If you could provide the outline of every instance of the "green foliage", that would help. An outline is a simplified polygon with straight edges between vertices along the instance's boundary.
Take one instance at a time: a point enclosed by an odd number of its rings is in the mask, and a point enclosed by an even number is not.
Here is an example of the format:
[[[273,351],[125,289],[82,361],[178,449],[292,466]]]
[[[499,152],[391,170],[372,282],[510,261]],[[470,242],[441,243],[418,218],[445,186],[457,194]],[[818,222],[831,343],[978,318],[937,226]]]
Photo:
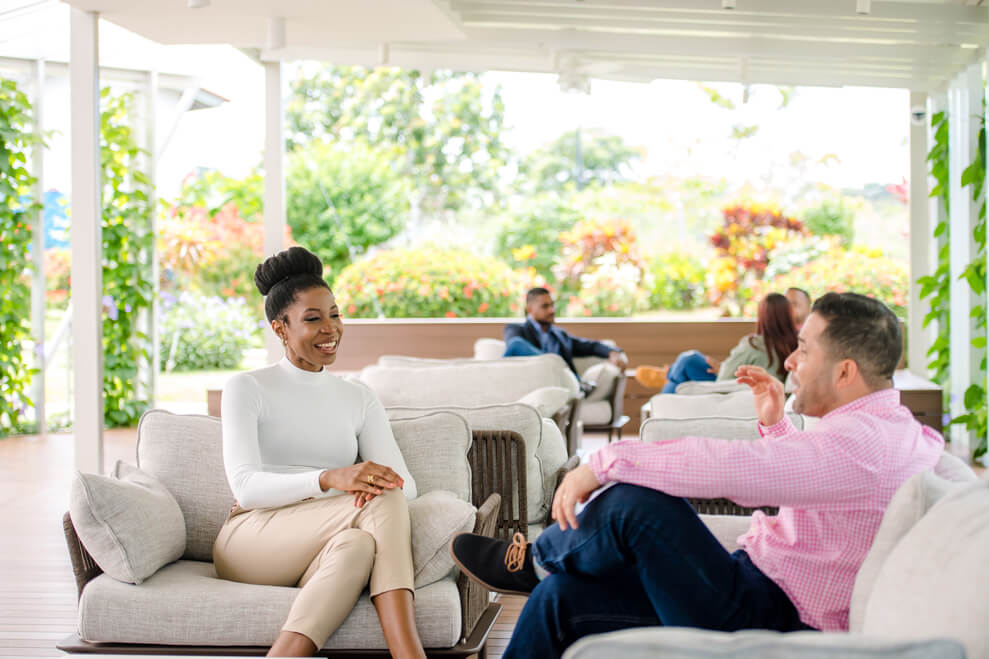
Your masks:
[[[0,80],[0,218],[0,436],[24,431],[28,426],[23,415],[32,404],[27,394],[35,370],[25,363],[23,344],[30,339],[30,286],[22,274],[29,268],[29,250],[32,240],[31,217],[40,211],[40,205],[32,196],[36,179],[27,168],[28,151],[39,142],[32,130],[32,107],[26,96],[12,79]]]
[[[515,268],[532,268],[540,275],[548,280],[552,278],[552,267],[562,247],[561,233],[570,230],[580,218],[579,213],[555,195],[537,197],[522,209],[514,213],[503,221],[495,238],[496,255]]]
[[[802,221],[811,233],[818,236],[834,235],[839,237],[843,245],[848,246],[852,244],[854,236],[854,212],[840,197],[836,199],[825,199],[820,203],[805,210],[802,215]]]
[[[568,131],[544,147],[530,154],[520,165],[520,177],[537,191],[556,190],[593,185],[607,186],[627,179],[630,166],[642,156],[641,151],[626,144],[621,137],[605,134],[599,131],[584,131],[579,133],[582,166],[579,181],[577,171],[577,131]]]
[[[933,274],[920,277],[917,282],[920,287],[919,298],[928,300],[929,310],[923,321],[924,327],[937,321],[938,334],[927,353],[930,360],[926,366],[932,371],[934,380],[942,387],[946,410],[950,399],[950,226],[946,216],[934,229],[933,238],[942,244],[938,251],[937,264]],[[934,143],[927,157],[935,184],[930,193],[930,197],[940,199],[948,211],[950,184],[948,150],[949,129],[947,113],[939,112],[932,116],[931,125],[934,135]]]
[[[340,273],[333,285],[333,290],[340,308],[345,316],[361,318],[377,317],[379,308],[385,317],[502,317],[514,315],[519,311],[520,287],[517,275],[502,261],[462,251],[423,248],[414,250],[383,250],[366,259],[351,264]]]
[[[137,145],[128,117],[133,100],[130,94],[112,95],[108,87],[101,90],[101,160],[103,191],[102,225],[103,283],[104,414],[106,424],[111,427],[134,425],[149,405],[148,401],[138,398],[138,362],[148,358],[148,337],[138,330],[138,316],[152,305],[152,289],[149,256],[153,238],[150,229],[150,181],[141,169],[146,154]]]
[[[474,73],[434,72],[426,80],[418,71],[393,68],[319,65],[301,68],[299,76],[291,83],[291,97],[287,106],[289,148],[294,150],[313,141],[325,141],[346,143],[363,142],[375,150],[387,153],[397,173],[413,179],[415,189],[424,193],[423,206],[429,209],[457,209],[497,192],[499,171],[508,159],[508,151],[500,139],[504,123],[504,106],[498,88],[488,95],[482,87],[479,75]]]
[[[972,200],[977,203],[981,200],[977,221],[973,229],[973,236],[976,247],[975,257],[965,268],[959,278],[965,281],[981,302],[971,309],[971,317],[978,336],[972,340],[972,345],[981,355],[977,379],[965,392],[964,403],[967,413],[952,420],[952,424],[962,424],[975,435],[976,441],[972,454],[974,460],[987,453],[987,433],[989,429],[987,422],[987,398],[985,385],[986,363],[986,333],[987,323],[986,300],[986,200],[982,198],[983,185],[986,178],[986,134],[985,117],[983,112],[978,141],[979,146],[975,159],[961,174],[962,187],[971,186]]]
[[[656,255],[648,260],[648,271],[653,279],[649,292],[648,305],[650,309],[679,310],[690,310],[704,303],[704,282],[706,274],[705,263],[688,251],[671,251]]]
[[[248,222],[259,222],[263,220],[264,200],[264,181],[262,173],[255,169],[242,179],[233,179],[216,170],[204,170],[188,175],[183,181],[179,195],[170,202],[162,202],[163,210],[174,211],[179,208],[204,207],[208,216],[213,216],[232,204],[237,208],[240,215]]]
[[[898,317],[905,318],[909,285],[908,273],[905,266],[886,257],[881,250],[856,246],[849,250],[836,246],[831,250],[807,263],[775,278],[763,280],[753,287],[752,294],[744,310],[745,316],[756,317],[758,302],[769,292],[781,292],[790,287],[798,287],[805,290],[815,299],[828,292],[854,292],[876,298],[886,304]]]
[[[227,299],[184,292],[177,298],[169,294],[163,294],[161,325],[161,368],[165,371],[214,370],[231,370],[239,367],[248,348],[262,346],[262,334],[252,310],[241,296]]]
[[[409,212],[409,185],[400,172],[400,165],[382,157],[380,153],[360,143],[344,146],[313,143],[290,154],[287,176],[287,221],[295,240],[315,252],[333,273],[339,273],[344,266],[371,247],[391,238],[404,228]]]

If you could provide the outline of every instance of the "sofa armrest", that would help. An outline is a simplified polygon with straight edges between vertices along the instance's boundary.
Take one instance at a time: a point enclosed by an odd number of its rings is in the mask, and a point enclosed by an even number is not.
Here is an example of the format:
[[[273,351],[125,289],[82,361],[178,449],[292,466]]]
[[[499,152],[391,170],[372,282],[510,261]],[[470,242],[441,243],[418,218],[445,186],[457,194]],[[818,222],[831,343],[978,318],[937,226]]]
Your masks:
[[[526,449],[524,439],[517,432],[496,430],[473,430],[473,439],[468,455],[472,479],[472,503],[480,509],[488,501],[491,494],[500,494],[500,512],[495,516],[496,527],[492,535],[510,540],[514,532],[526,532],[529,518],[527,492]]]
[[[465,574],[461,572],[457,578],[457,585],[460,596],[462,620],[461,640],[465,641],[471,634],[481,616],[489,605],[490,592]],[[499,494],[493,493],[477,508],[474,533],[490,537],[494,537],[497,526],[499,509],[501,505],[501,498]]]
[[[880,657],[899,657],[909,659],[962,659],[966,656],[964,647],[954,639],[903,640],[837,632],[806,631],[786,633],[763,630],[747,630],[736,632],[727,632],[656,626],[587,636],[568,648],[563,659],[612,659],[616,657],[651,657],[655,656],[703,658],[744,656],[774,659],[797,657],[804,659],[831,659],[836,656],[845,659],[876,659]]]
[[[91,580],[100,575],[103,571],[96,563],[77,535],[69,511],[63,514],[63,529],[69,553],[77,588],[77,599],[81,597],[84,588]]]

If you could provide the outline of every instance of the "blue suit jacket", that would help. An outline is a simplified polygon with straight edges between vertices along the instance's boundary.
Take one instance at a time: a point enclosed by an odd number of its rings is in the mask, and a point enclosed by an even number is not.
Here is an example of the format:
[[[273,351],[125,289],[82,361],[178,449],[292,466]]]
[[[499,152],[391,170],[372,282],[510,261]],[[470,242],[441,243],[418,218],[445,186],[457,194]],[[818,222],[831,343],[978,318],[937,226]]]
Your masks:
[[[562,357],[572,371],[578,374],[572,359],[576,357],[595,356],[606,358],[616,349],[601,342],[572,336],[565,331],[552,324],[549,331],[553,332],[558,340],[559,348],[558,354]],[[504,328],[504,339],[507,344],[511,339],[519,337],[530,343],[538,350],[542,351],[541,331],[536,323],[529,318],[523,323],[509,323]]]

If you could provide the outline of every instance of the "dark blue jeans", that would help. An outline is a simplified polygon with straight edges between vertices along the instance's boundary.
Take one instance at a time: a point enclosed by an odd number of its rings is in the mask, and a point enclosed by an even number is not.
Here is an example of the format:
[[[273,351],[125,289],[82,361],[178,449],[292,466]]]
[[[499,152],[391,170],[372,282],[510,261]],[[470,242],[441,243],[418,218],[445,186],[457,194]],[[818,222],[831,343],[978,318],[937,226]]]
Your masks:
[[[524,339],[520,337],[515,337],[506,343],[504,357],[527,356],[534,356],[543,354],[542,350]]]
[[[560,657],[567,647],[583,636],[642,626],[684,626],[726,631],[753,629],[792,631],[808,629],[784,591],[755,567],[743,550],[729,554],[708,530],[688,502],[648,488],[620,483],[602,493],[586,507],[579,517],[579,529],[562,532],[556,524],[545,530],[534,544],[534,558],[551,573],[532,592],[522,612],[504,657]]]
[[[717,375],[708,371],[709,366],[703,354],[695,350],[691,350],[679,354],[674,363],[670,366],[667,376],[667,381],[662,389],[662,393],[674,393],[677,385],[686,381],[712,381],[716,380]]]

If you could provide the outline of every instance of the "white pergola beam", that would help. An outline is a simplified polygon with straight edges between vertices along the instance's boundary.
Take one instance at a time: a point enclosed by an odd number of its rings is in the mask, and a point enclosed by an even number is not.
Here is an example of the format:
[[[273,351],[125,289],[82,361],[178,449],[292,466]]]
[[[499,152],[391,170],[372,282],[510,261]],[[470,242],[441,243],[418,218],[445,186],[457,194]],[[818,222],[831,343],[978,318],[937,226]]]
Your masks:
[[[920,287],[916,282],[918,278],[934,271],[931,251],[932,229],[929,220],[927,157],[930,147],[928,140],[929,117],[927,113],[927,94],[923,92],[911,92],[909,98],[910,127],[909,131],[910,151],[909,211],[910,217],[910,282],[907,325],[908,335],[907,367],[913,372],[924,377],[928,375],[926,354],[932,343],[932,334],[929,327],[923,328],[923,320],[929,307],[919,297]]]
[[[99,120],[98,14],[71,8],[71,61],[70,65],[72,182],[71,212],[73,335],[74,418],[73,423],[76,469],[86,472],[103,473],[103,428],[104,424],[103,385],[101,237],[101,200]]]
[[[283,73],[281,62],[265,62],[265,133],[264,166],[265,193],[264,202],[264,223],[265,229],[264,250],[266,255],[272,255],[284,249],[284,239],[286,223],[284,171],[285,150],[284,131],[284,97],[282,85]],[[282,348],[275,334],[268,327],[265,331],[267,353],[269,363],[276,363],[282,357]]]
[[[973,259],[976,253],[973,229],[978,217],[978,204],[971,199],[971,187],[961,187],[962,172],[974,161],[978,148],[979,125],[984,93],[980,64],[972,65],[956,77],[949,88],[949,160],[950,182],[949,186],[951,275],[950,286],[951,306],[950,315],[951,387],[952,398],[951,413],[953,417],[965,413],[964,393],[973,382],[978,369],[975,349],[970,344],[976,333],[970,311],[978,302],[968,282],[961,277],[965,268]],[[970,445],[970,432],[956,426],[956,436],[964,446]]]
[[[772,16],[790,16],[810,18],[838,18],[849,17],[866,23],[884,19],[914,23],[918,22],[979,25],[989,20],[989,8],[935,3],[916,4],[912,3],[872,1],[869,16],[859,16],[856,12],[856,0],[803,0],[796,2],[789,0],[742,0],[731,13],[741,16],[767,15]],[[721,0],[582,0],[580,6],[585,8],[619,10],[643,10],[661,13],[673,11],[691,11],[699,16],[724,13]],[[574,0],[450,0],[451,9],[458,14],[463,12],[512,7],[573,8]]]

